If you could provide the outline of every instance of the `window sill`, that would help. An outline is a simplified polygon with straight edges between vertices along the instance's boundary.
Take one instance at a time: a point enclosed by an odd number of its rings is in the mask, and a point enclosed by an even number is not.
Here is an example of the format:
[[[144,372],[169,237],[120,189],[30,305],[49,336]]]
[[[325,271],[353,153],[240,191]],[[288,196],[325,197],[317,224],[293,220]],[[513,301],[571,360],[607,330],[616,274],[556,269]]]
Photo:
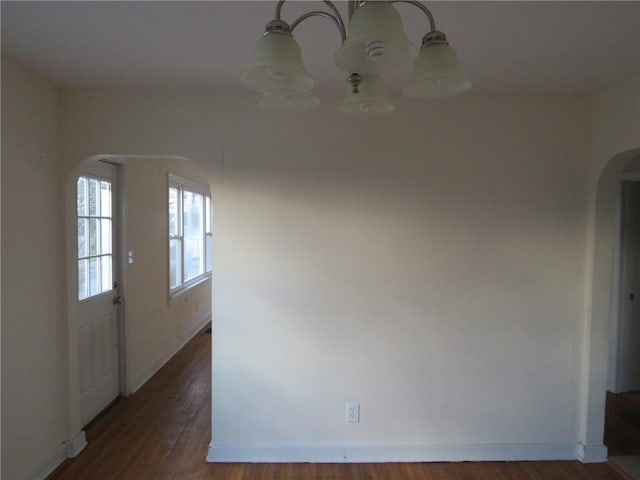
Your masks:
[[[212,278],[212,274],[213,273],[209,272],[190,280],[184,284],[171,290],[169,294],[169,304],[172,304],[176,302],[182,297],[186,295],[194,288],[208,281]]]

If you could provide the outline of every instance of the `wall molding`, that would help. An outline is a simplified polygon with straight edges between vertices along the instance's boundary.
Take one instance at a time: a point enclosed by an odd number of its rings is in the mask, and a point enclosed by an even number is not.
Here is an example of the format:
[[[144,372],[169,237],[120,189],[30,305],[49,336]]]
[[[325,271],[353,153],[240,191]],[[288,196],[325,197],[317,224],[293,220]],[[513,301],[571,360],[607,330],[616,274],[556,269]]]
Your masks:
[[[139,373],[137,375],[133,376],[129,383],[129,395],[133,394],[139,389],[161,368],[197,334],[212,320],[212,315],[210,312],[198,322],[182,337],[174,345],[168,352],[160,356]]]
[[[606,446],[602,444],[586,445],[579,443],[577,447],[577,459],[583,463],[601,463],[607,461],[608,451]]]
[[[67,449],[67,457],[70,458],[76,457],[88,444],[86,438],[84,429],[82,430],[66,443]]]
[[[578,456],[578,445],[574,443],[553,444],[549,443],[536,443],[532,444],[474,444],[452,445],[400,445],[396,444],[386,445],[256,445],[250,446],[218,444],[210,444],[206,462],[240,462],[257,463],[261,462],[282,463],[310,462],[319,463],[335,463],[416,462],[438,462],[483,461],[531,461],[554,460],[576,460]]]

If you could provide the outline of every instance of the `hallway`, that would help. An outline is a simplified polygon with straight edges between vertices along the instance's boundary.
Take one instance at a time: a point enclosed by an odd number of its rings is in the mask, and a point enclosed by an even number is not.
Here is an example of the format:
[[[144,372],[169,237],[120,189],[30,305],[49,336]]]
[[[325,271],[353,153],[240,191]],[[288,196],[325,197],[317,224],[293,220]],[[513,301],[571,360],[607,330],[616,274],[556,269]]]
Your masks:
[[[188,478],[211,478],[211,470],[204,462],[210,439],[211,334],[202,332],[197,335],[137,392],[130,397],[120,398],[86,428],[88,445],[78,457],[65,461],[47,480],[136,480],[151,479],[164,480]]]
[[[610,462],[635,479],[640,478],[640,396],[639,392],[619,394],[607,392],[604,441],[608,449]]]
[[[625,478],[607,464],[584,465],[578,462],[491,462],[388,464],[208,464],[204,461],[210,439],[211,389],[211,334],[204,332],[199,334],[177,354],[146,384],[135,395],[117,400],[114,405],[90,424],[86,430],[89,445],[77,458],[66,460],[47,480],[307,480],[383,480],[400,479],[423,480],[551,480],[555,479],[612,480]]]

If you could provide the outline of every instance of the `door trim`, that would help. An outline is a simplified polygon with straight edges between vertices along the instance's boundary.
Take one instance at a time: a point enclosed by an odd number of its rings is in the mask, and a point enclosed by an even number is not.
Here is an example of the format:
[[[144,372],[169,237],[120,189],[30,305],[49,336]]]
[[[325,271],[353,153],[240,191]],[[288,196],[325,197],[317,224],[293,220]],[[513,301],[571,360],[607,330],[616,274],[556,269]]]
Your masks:
[[[624,198],[623,191],[625,184],[636,183],[636,188],[640,188],[640,170],[635,170],[622,173],[619,191],[615,237],[615,264],[612,293],[612,312],[615,327],[612,332],[612,354],[610,358],[615,363],[610,373],[612,377],[611,381],[613,393],[619,393],[626,390],[623,382],[624,378],[622,374],[624,370],[623,359],[623,350],[620,339],[620,335],[623,328],[624,317],[626,313],[624,306],[628,289],[626,272],[622,265],[625,260],[623,249],[624,238],[622,234],[625,220],[624,215]],[[638,260],[633,260],[636,265]]]
[[[125,194],[126,190],[125,185],[126,178],[124,161],[121,158],[119,162],[108,162],[116,165],[117,189],[116,199],[118,216],[118,226],[117,247],[119,252],[118,263],[119,279],[119,295],[125,302],[118,305],[119,362],[119,388],[121,396],[129,396],[131,393],[129,385],[128,362],[128,357],[129,347],[127,343],[126,324],[127,270],[127,255],[125,250],[127,234],[126,229],[126,201]]]

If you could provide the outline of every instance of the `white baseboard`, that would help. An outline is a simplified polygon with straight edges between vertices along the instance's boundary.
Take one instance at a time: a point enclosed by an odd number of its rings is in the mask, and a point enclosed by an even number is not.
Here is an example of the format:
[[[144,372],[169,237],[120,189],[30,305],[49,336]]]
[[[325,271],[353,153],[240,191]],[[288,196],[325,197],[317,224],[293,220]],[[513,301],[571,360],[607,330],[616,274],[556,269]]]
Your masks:
[[[583,463],[601,463],[607,461],[608,451],[606,446],[602,444],[590,445],[585,445],[579,442],[577,449],[577,459]]]
[[[140,388],[181,349],[203,328],[212,320],[212,316],[210,312],[193,327],[168,351],[153,361],[141,372],[133,376],[129,384],[129,394],[133,394]]]
[[[344,462],[355,463],[396,462],[422,462],[499,461],[574,460],[578,457],[576,443],[564,444],[482,444],[460,445],[346,445],[342,446],[328,445],[274,445],[256,446],[210,445],[206,462],[243,462],[256,463],[260,462],[281,463],[311,462],[316,463],[339,463]]]
[[[85,431],[81,431],[71,440],[64,442],[54,451],[28,472],[21,480],[43,480],[49,475],[67,458],[75,457],[87,446]]]
[[[67,457],[70,458],[76,457],[87,445],[86,437],[84,431],[80,431],[76,436],[67,443]]]

